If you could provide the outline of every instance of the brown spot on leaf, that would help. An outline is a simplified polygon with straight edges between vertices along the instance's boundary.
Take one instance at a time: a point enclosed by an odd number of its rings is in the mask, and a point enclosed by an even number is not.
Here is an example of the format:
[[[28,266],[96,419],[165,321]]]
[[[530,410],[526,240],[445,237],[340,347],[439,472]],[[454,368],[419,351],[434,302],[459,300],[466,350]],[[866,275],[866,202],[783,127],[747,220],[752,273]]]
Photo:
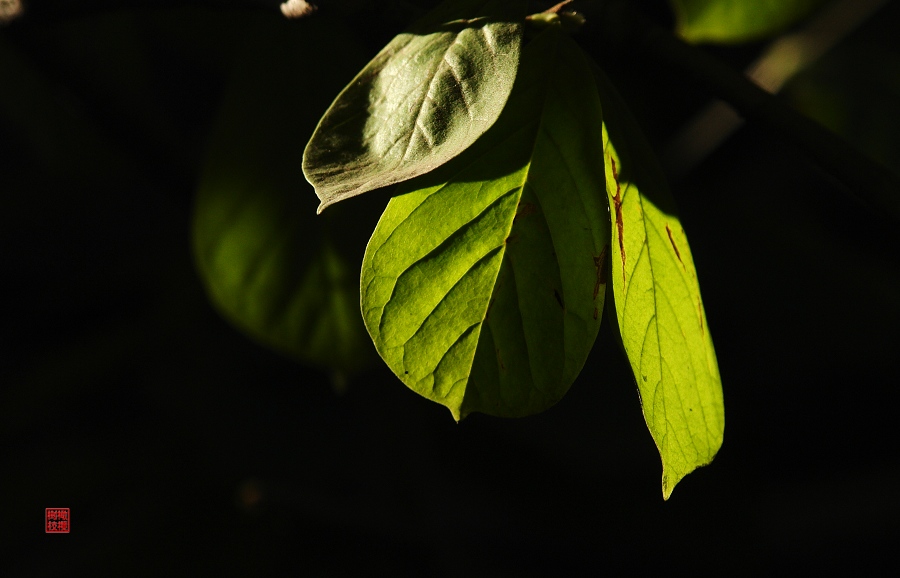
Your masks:
[[[597,307],[594,307],[593,312],[593,318],[594,320],[598,319],[599,312]]]
[[[615,160],[610,156],[612,172],[616,185],[616,193],[613,198],[615,214],[616,224],[618,232],[618,238],[620,249],[620,254],[622,262],[623,288],[625,284],[625,271],[626,255],[624,249],[624,244],[622,208],[621,187],[620,189],[619,177]]]
[[[681,258],[680,253],[677,247],[673,237],[672,232],[668,224],[666,224],[666,230],[671,244],[675,252],[676,256],[684,269],[686,270],[683,262]]]
[[[596,281],[593,293],[593,299],[597,299],[601,285],[606,285],[606,273],[605,264],[609,246],[605,245],[601,251],[600,255],[593,258],[596,271]]]

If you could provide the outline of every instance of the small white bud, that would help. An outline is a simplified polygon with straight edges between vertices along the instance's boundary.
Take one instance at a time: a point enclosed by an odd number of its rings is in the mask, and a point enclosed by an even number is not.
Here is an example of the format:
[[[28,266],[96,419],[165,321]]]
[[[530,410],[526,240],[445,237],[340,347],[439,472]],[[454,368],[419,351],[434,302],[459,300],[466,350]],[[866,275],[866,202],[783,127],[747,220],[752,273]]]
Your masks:
[[[280,5],[280,9],[285,16],[289,18],[298,18],[309,15],[316,10],[316,6],[304,0],[287,0]]]

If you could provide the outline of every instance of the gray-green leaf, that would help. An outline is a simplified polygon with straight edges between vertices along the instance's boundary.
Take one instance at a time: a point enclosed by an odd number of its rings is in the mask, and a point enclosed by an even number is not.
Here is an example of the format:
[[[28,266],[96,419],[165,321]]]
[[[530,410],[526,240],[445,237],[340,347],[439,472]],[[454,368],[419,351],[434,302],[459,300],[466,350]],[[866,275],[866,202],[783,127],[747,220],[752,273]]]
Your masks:
[[[197,267],[210,299],[224,317],[257,340],[300,361],[344,373],[360,369],[375,357],[359,312],[355,267],[338,237],[329,237],[325,227],[346,229],[349,225],[343,215],[330,214],[324,223],[315,217],[313,195],[301,195],[297,188],[308,187],[294,170],[298,151],[297,132],[310,129],[317,119],[295,104],[303,98],[328,102],[328,86],[313,91],[297,76],[283,75],[283,68],[293,62],[293,55],[342,34],[342,28],[323,18],[301,36],[289,22],[267,19],[255,28],[237,66],[218,119],[196,197],[193,230],[193,244]],[[327,76],[330,64],[310,59],[296,66],[306,75]],[[352,38],[345,38],[340,45],[342,61],[351,66],[356,57]]]
[[[806,16],[814,9],[823,4],[825,0],[670,0],[677,17],[677,28],[680,35],[690,42],[736,43],[761,39],[778,32]]]
[[[613,235],[610,272],[617,321],[624,348],[637,381],[645,420],[660,453],[663,464],[662,486],[664,498],[668,499],[675,485],[688,473],[712,460],[722,443],[724,428],[724,410],[721,383],[715,353],[702,302],[696,272],[686,237],[677,215],[665,179],[649,146],[615,90],[600,72],[596,71],[604,113],[603,137],[607,187]]]
[[[580,371],[599,331],[605,291],[605,258],[610,237],[603,178],[600,104],[589,66],[579,48],[555,26],[535,38],[523,51],[520,73],[503,115],[483,137],[462,155],[435,171],[403,186],[404,192],[391,200],[368,245],[360,281],[364,321],[381,356],[407,386],[424,396],[448,407],[457,421],[472,412],[512,417],[538,413],[560,400]]]
[[[498,118],[506,103],[517,72],[525,10],[524,0],[452,0],[441,5],[406,32],[395,37],[357,76],[340,94],[322,118],[303,155],[303,171],[321,201],[319,212],[329,205],[367,191],[404,181],[432,170],[456,156],[478,139]]]

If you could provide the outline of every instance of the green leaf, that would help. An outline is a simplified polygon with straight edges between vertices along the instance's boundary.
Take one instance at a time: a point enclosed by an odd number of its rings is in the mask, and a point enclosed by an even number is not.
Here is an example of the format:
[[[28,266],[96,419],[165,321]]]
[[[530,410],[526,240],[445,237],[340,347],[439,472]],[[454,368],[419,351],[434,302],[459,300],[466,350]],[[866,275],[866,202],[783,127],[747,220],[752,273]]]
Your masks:
[[[607,189],[612,226],[611,277],[616,316],[623,345],[636,379],[646,422],[660,453],[663,464],[662,486],[664,498],[668,499],[675,485],[688,473],[712,460],[722,443],[724,428],[724,411],[721,384],[714,348],[706,320],[696,273],[687,239],[679,220],[663,174],[648,144],[621,99],[601,72],[596,71],[604,115],[603,139]]]
[[[470,149],[435,172],[408,183],[389,204],[369,242],[360,279],[364,321],[381,356],[406,385],[423,396],[447,406],[457,421],[472,412],[512,417],[538,413],[560,400],[581,370],[598,332],[605,292],[604,263],[610,237],[603,183],[600,104],[589,66],[579,48],[555,26],[536,37],[523,51],[520,73],[507,106],[497,123]]]
[[[317,43],[331,41],[341,52],[339,62],[354,63],[354,41],[324,17],[299,34],[291,23],[267,20],[256,28],[234,73],[214,130],[196,198],[193,231],[195,261],[210,299],[223,316],[255,339],[300,361],[345,373],[361,369],[374,355],[359,312],[355,268],[342,239],[328,234],[329,228],[340,231],[341,238],[355,227],[339,212],[327,215],[324,222],[315,216],[312,192],[295,171],[300,146],[295,137],[298,132],[311,129],[317,119],[295,104],[304,100],[328,102],[330,87],[311,89],[302,79],[309,76],[327,79],[334,64],[310,59],[301,63],[291,62],[295,54],[313,49]],[[296,76],[282,74],[286,66],[293,66]]]
[[[303,155],[303,171],[321,201],[319,212],[333,203],[374,189],[401,182],[430,171],[452,159],[476,141],[497,119],[505,105],[517,72],[526,2],[519,0],[454,0],[445,2],[406,32],[395,37],[343,90],[322,118]]]
[[[814,9],[823,4],[825,0],[670,0],[676,15],[678,33],[689,42],[736,43],[761,39],[779,32],[810,14]]]

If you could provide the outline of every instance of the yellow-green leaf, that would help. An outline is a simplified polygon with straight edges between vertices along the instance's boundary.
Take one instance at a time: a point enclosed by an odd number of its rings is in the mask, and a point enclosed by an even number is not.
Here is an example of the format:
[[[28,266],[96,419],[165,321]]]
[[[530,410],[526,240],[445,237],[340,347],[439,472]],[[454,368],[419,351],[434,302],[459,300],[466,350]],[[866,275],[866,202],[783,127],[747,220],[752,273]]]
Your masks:
[[[645,420],[660,453],[663,465],[662,490],[667,500],[675,485],[688,473],[712,460],[723,442],[724,410],[721,384],[713,343],[706,319],[695,269],[687,239],[678,217],[663,174],[642,134],[612,86],[601,72],[596,71],[599,91],[604,113],[603,143],[612,235],[610,280],[612,284],[616,318],[624,347],[638,386]]]

